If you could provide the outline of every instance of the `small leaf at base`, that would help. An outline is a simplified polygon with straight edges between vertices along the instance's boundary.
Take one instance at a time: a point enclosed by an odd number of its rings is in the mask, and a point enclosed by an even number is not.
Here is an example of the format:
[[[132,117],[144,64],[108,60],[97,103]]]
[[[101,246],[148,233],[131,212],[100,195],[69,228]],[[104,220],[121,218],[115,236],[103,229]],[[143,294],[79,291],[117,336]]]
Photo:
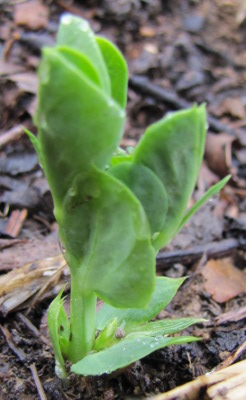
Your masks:
[[[95,353],[90,354],[77,363],[73,365],[71,369],[74,373],[86,376],[90,375],[94,376],[104,374],[104,373],[109,374],[118,369],[125,367],[157,350],[173,344],[181,344],[200,340],[191,336],[169,337],[148,337],[139,334],[120,340],[120,342],[113,346],[105,350]]]

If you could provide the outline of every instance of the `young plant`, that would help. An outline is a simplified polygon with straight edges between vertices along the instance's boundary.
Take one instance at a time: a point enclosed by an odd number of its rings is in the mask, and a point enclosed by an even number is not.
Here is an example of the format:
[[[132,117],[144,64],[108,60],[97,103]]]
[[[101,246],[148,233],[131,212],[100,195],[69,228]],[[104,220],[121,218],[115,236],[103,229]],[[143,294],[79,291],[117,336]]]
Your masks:
[[[228,177],[216,185],[192,208],[186,213],[187,203],[194,188],[202,160],[206,133],[206,114],[204,105],[170,114],[148,128],[135,149],[130,153],[118,148],[124,129],[128,77],[126,61],[116,47],[106,39],[95,36],[85,20],[67,14],[62,17],[55,48],[44,48],[39,71],[39,81],[38,108],[35,119],[38,130],[38,138],[28,132],[38,154],[41,164],[49,183],[54,203],[54,214],[59,226],[60,241],[65,250],[64,255],[71,272],[71,292],[70,315],[68,319],[63,306],[62,292],[58,295],[49,308],[48,321],[51,340],[53,344],[58,376],[66,377],[65,359],[72,361],[72,372],[85,375],[99,375],[123,367],[156,350],[171,344],[177,344],[197,340],[189,336],[171,336],[201,319],[191,318],[149,322],[170,302],[184,279],[173,279],[155,276],[155,257],[158,251],[169,242],[193,213],[212,195],[223,187]],[[105,303],[96,316],[96,298],[102,299]]]

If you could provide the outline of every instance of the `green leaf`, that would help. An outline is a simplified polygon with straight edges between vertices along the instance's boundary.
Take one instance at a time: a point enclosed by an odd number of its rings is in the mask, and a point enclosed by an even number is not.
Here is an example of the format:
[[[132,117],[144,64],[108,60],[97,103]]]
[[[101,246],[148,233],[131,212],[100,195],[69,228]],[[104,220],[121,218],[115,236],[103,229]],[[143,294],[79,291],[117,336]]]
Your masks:
[[[146,308],[140,309],[132,308],[134,309],[126,309],[126,310],[113,307],[109,305],[105,304],[100,309],[97,314],[97,319],[96,326],[98,330],[103,330],[110,322],[113,318],[118,317],[118,325],[121,325],[124,321],[125,325],[124,329],[128,333],[133,327],[150,320],[154,318],[161,311],[168,305],[175,295],[178,289],[181,285],[184,282],[185,278],[176,278],[178,279],[163,277],[156,277],[156,284],[154,292],[150,302]]]
[[[86,376],[90,375],[94,376],[106,373],[109,374],[118,369],[123,368],[157,350],[165,347],[169,345],[180,344],[197,341],[198,339],[191,336],[169,337],[149,337],[136,334],[136,336],[133,336],[122,339],[116,344],[109,348],[99,352],[90,354],[72,366],[71,369],[74,373]]]
[[[96,339],[95,343],[93,347],[93,350],[97,351],[102,350],[108,346],[115,338],[115,332],[118,325],[118,321],[117,318],[114,318],[99,334]]]
[[[181,331],[185,329],[194,324],[200,323],[206,321],[206,320],[199,318],[191,318],[187,318],[169,319],[165,319],[152,322],[149,322],[145,324],[136,326],[129,330],[129,336],[133,334],[140,333],[143,335],[152,336],[156,337],[160,335],[170,335]]]
[[[59,27],[57,38],[57,44],[63,46],[67,46],[78,51],[87,57],[87,58],[96,69],[99,77],[100,77],[101,84],[106,94],[111,95],[111,89],[110,80],[104,60],[103,56],[97,43],[96,38],[93,32],[90,27],[89,23],[85,20],[67,13],[62,16],[61,21]]]
[[[101,37],[97,37],[96,40],[99,46],[103,56],[111,82],[111,92],[112,96],[116,102],[118,102],[121,107],[125,109],[127,98],[128,74],[128,69],[127,64],[124,58],[120,52],[111,42],[106,39]]]
[[[68,262],[71,268],[79,269],[81,284],[81,291],[88,292],[94,292],[105,301],[117,307],[144,307],[150,301],[155,282],[155,253],[150,240],[150,231],[146,217],[141,205],[135,196],[119,181],[106,173],[94,168],[85,175],[78,175],[71,189],[65,198],[63,218],[60,223],[60,234],[61,240],[67,252]]]
[[[48,310],[48,322],[49,332],[54,351],[56,362],[56,372],[59,377],[63,379],[66,377],[66,372],[64,360],[63,355],[68,348],[69,342],[70,328],[66,313],[63,306],[63,300],[61,297],[63,293],[63,290],[61,290],[57,297],[52,301]]]
[[[188,211],[183,218],[179,226],[178,230],[180,230],[186,223],[191,217],[193,215],[209,200],[212,196],[216,194],[224,187],[231,177],[231,175],[228,175],[210,188],[202,197],[202,198],[197,201]]]
[[[167,217],[163,228],[161,232],[157,237],[154,244],[157,250],[167,244],[173,236],[181,222],[186,209],[187,204],[195,185],[197,178],[203,155],[206,130],[206,117],[205,106],[198,107],[195,105],[190,109],[177,112],[167,115],[167,117],[152,125],[147,129],[145,134],[141,139],[134,154],[134,161],[138,164],[142,164],[151,169],[159,178],[163,184],[167,192],[168,200],[168,208]]]
[[[131,190],[141,203],[146,213],[151,228],[152,234],[160,231],[163,227],[165,220],[168,206],[167,203],[167,196],[166,191],[162,183],[157,176],[147,167],[129,162],[125,162],[117,165],[109,170],[110,173],[125,184]]]
[[[38,137],[42,154],[42,165],[51,188],[55,206],[55,213],[58,223],[62,213],[62,204],[64,197],[74,178],[77,174],[89,169],[93,164],[103,169],[108,163],[113,153],[117,148],[122,134],[125,120],[124,113],[116,103],[105,95],[80,69],[63,54],[63,50],[45,48],[43,52],[43,57],[39,70],[40,81],[39,92],[39,103],[36,121],[39,128],[39,133]]]
[[[69,62],[73,64],[77,68],[78,68],[81,73],[85,74],[87,78],[91,80],[92,82],[93,83],[100,87],[101,87],[101,84],[97,70],[96,70],[87,57],[83,54],[71,48],[63,46],[60,46],[56,48],[62,55],[62,56],[66,57]]]
[[[40,144],[38,138],[30,131],[27,128],[23,127],[23,128],[25,132],[28,136],[38,156],[39,160],[39,161],[42,165],[42,156],[40,148]]]

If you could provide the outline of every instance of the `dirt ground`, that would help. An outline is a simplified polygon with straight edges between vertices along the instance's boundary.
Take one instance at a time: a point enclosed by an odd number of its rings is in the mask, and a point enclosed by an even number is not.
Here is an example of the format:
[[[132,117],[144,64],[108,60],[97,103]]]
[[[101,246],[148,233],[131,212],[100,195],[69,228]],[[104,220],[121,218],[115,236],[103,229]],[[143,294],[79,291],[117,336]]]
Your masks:
[[[120,399],[150,397],[169,390],[210,371],[219,366],[226,366],[246,358],[246,274],[245,266],[246,230],[246,2],[237,0],[131,0],[43,1],[39,0],[21,1],[0,1],[0,190],[0,389],[0,398],[5,400],[62,399]],[[207,319],[206,323],[189,328],[187,332],[202,338],[199,342],[159,350],[124,370],[97,378],[85,378],[71,375],[69,382],[62,382],[55,376],[53,354],[47,331],[47,308],[52,299],[69,278],[68,270],[61,256],[57,236],[57,226],[52,213],[53,207],[49,189],[31,144],[23,131],[23,125],[36,132],[32,119],[36,106],[37,80],[36,73],[42,47],[54,44],[60,16],[65,12],[70,12],[88,19],[96,32],[112,40],[123,51],[129,66],[128,116],[122,146],[134,146],[147,126],[168,112],[186,107],[194,102],[207,104],[209,126],[204,160],[195,191],[190,202],[190,206],[213,184],[229,173],[233,176],[228,185],[193,217],[171,244],[157,255],[157,273],[172,277],[190,276],[173,301],[157,318],[197,316]]]

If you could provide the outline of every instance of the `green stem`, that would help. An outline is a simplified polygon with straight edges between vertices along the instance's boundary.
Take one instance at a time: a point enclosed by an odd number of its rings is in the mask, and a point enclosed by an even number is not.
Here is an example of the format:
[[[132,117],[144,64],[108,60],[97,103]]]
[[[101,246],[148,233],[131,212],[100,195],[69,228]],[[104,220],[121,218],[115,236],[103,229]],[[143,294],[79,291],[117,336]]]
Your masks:
[[[93,293],[85,294],[81,288],[81,281],[78,270],[71,272],[71,290],[70,313],[70,343],[68,353],[68,359],[73,362],[77,362],[87,355],[92,348],[95,338],[96,314],[96,302],[97,296]]]

